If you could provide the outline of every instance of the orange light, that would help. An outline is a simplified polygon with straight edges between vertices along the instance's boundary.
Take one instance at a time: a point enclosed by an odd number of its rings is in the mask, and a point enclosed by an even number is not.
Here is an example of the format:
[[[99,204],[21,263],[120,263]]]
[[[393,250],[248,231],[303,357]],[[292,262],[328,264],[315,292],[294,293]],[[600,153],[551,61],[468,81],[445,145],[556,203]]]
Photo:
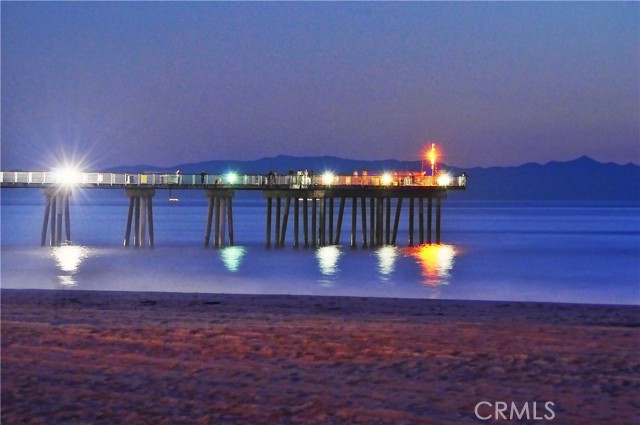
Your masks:
[[[423,279],[423,283],[430,286],[438,286],[447,283],[450,276],[450,272],[453,266],[456,251],[454,247],[450,245],[423,245],[418,247],[414,248],[409,251],[421,268]]]
[[[434,164],[436,159],[437,155],[435,147],[435,144],[433,144],[432,143],[431,148],[428,154],[428,157],[432,165]]]
[[[384,173],[381,177],[381,184],[384,186],[388,186],[392,184],[393,180],[393,176],[389,173]]]
[[[438,155],[437,152],[436,148],[435,143],[432,143],[429,151],[427,155],[428,158],[430,162],[431,168],[431,176],[435,175],[436,167],[436,160]]]

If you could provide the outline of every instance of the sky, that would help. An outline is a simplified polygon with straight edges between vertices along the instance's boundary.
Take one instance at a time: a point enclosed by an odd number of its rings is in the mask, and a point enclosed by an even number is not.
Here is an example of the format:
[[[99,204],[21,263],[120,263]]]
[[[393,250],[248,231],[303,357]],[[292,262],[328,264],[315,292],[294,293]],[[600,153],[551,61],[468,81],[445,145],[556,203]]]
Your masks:
[[[586,154],[601,162],[640,163],[640,2],[346,2],[2,2],[1,7],[1,169],[49,170],[54,162],[75,161],[92,170],[130,164],[165,166],[216,159],[248,160],[284,154],[299,156],[333,155],[347,158],[420,160],[427,145],[437,143],[447,164],[460,167],[487,166],[570,160]]]

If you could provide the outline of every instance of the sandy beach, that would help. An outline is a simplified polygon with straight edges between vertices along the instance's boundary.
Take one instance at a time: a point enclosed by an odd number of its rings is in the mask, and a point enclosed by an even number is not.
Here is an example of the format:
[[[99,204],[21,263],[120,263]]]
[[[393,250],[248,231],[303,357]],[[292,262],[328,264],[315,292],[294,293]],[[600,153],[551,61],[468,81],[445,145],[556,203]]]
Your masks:
[[[605,306],[560,304],[321,297],[13,290],[2,290],[2,424],[473,424],[477,423],[638,424],[640,409],[640,308],[635,306]],[[529,419],[496,420],[495,402],[515,403],[520,410],[527,403]]]

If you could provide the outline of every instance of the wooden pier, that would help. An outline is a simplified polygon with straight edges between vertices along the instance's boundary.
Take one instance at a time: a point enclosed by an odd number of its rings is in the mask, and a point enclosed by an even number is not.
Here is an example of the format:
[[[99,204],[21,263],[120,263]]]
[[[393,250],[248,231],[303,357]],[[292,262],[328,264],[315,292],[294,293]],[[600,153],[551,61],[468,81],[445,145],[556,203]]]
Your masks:
[[[351,219],[349,242],[350,247],[374,248],[385,245],[397,245],[398,231],[403,208],[408,209],[408,245],[441,243],[442,199],[446,198],[448,190],[465,190],[467,176],[431,175],[416,173],[372,175],[314,175],[305,171],[280,175],[270,173],[265,175],[203,174],[194,175],[138,173],[75,173],[69,176],[45,172],[0,172],[0,184],[2,188],[43,188],[46,200],[40,245],[45,246],[48,233],[50,246],[57,246],[71,242],[69,198],[76,189],[123,189],[129,200],[123,244],[130,247],[132,229],[134,247],[154,246],[153,198],[157,189],[186,190],[202,190],[208,201],[205,224],[204,245],[210,247],[212,232],[214,248],[234,244],[233,198],[237,190],[259,190],[266,201],[265,246],[279,248],[285,246],[289,228],[293,247],[318,247],[341,244],[345,210],[350,205]],[[65,234],[62,239],[63,218]]]

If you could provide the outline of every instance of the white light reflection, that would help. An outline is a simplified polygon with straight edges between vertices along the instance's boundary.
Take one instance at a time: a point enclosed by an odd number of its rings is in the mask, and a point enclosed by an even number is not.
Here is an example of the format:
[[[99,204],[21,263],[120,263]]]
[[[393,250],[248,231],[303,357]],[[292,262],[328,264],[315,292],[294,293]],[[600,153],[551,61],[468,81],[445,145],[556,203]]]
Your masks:
[[[77,282],[74,276],[77,273],[82,262],[89,254],[89,248],[78,246],[66,245],[68,246],[53,247],[52,249],[56,264],[62,274],[58,276],[61,285],[66,287],[71,286],[76,286]]]
[[[396,261],[398,253],[398,248],[394,246],[383,246],[376,251],[376,255],[378,256],[378,268],[379,272],[384,280],[388,280],[389,276],[395,269]]]
[[[237,272],[244,257],[246,253],[246,249],[242,247],[238,246],[228,246],[220,250],[221,259],[225,267],[231,272]]]
[[[326,247],[321,247],[316,250],[316,258],[318,259],[320,272],[324,275],[329,276],[335,275],[339,271],[338,262],[339,258],[341,254],[340,249],[336,246],[324,246]]]
[[[421,268],[424,283],[430,286],[437,286],[447,284],[450,277],[450,272],[453,266],[456,254],[455,246],[449,245],[422,245],[422,246],[410,249],[410,253],[417,261]]]

